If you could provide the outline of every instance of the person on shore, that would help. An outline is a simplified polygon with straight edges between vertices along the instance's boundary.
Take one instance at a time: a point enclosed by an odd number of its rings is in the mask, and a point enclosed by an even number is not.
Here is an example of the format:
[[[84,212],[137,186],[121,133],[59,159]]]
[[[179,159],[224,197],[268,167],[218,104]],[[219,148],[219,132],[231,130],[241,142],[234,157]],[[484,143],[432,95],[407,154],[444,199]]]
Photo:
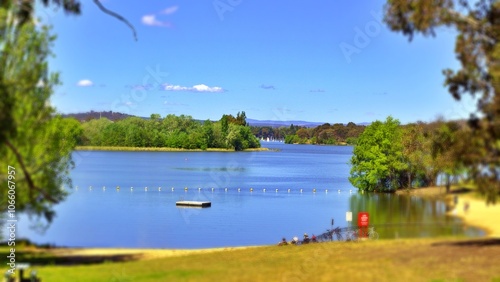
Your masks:
[[[296,236],[294,236],[291,242],[291,244],[292,244],[296,245],[298,242],[298,237]]]
[[[278,243],[278,246],[283,246],[288,245],[288,241],[287,243],[286,238],[282,238],[282,241]]]
[[[468,201],[467,200],[464,204],[464,213],[466,214],[468,211],[470,207],[470,205]]]
[[[310,242],[310,238],[309,238],[307,233],[304,233],[303,243],[306,244]]]
[[[311,240],[313,243],[317,243],[317,237],[313,234],[311,238]]]

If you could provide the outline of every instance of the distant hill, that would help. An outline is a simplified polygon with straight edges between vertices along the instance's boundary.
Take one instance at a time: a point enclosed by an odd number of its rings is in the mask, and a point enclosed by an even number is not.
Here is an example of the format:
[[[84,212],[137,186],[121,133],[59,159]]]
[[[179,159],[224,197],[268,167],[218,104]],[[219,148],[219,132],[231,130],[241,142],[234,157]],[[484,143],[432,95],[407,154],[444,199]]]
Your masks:
[[[109,111],[99,111],[101,112],[89,111],[91,112],[79,113],[73,113],[61,115],[64,117],[72,117],[80,121],[80,122],[89,120],[93,119],[106,118],[113,121],[124,119],[130,117],[135,117],[132,115],[130,115],[122,113]]]
[[[288,127],[291,125],[304,127],[311,128],[319,126],[324,124],[327,122],[313,122],[296,120],[288,121],[263,120],[259,120],[247,118],[246,121],[251,126],[264,127],[266,126],[275,128],[285,126],[283,127]],[[64,114],[63,117],[72,117],[80,121],[85,121],[93,119],[106,118],[113,121],[124,119],[130,117],[134,117],[136,116],[117,112],[107,111],[89,111],[91,112],[80,113],[76,113]],[[361,123],[357,123],[357,125],[369,125],[371,122],[363,122]],[[149,119],[149,117],[141,117],[139,118]],[[205,120],[200,120],[201,123]]]
[[[323,124],[326,122],[318,122],[298,121],[299,120],[291,121],[283,121],[263,120],[259,120],[251,119],[247,118],[246,120],[249,125],[252,126],[258,126],[281,127],[283,126],[288,127],[292,124],[295,126],[311,127],[315,127]]]
[[[283,126],[288,127],[291,125],[304,127],[311,128],[315,127],[320,126],[326,123],[327,122],[313,122],[296,120],[292,121],[284,121],[262,120],[256,120],[247,118],[246,120],[249,125],[252,126],[257,126],[262,127],[266,126],[271,127],[281,127]],[[357,123],[357,125],[362,125],[366,126],[372,124],[369,122],[363,122],[361,123]]]

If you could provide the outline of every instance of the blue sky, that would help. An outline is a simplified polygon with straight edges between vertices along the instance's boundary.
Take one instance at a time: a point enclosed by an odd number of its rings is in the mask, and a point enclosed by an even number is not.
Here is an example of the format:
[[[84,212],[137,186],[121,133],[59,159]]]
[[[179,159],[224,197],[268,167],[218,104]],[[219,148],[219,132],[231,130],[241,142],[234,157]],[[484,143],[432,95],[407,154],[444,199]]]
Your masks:
[[[55,57],[50,60],[51,70],[61,72],[62,85],[57,88],[51,102],[61,113],[109,110],[147,117],[152,113],[190,115],[197,119],[217,120],[224,114],[235,114],[239,111],[245,111],[248,119],[301,120],[332,123],[363,122],[382,120],[390,114],[404,123],[420,120],[429,122],[439,116],[450,119],[467,117],[474,106],[471,100],[454,101],[444,86],[443,69],[459,67],[453,52],[455,35],[453,30],[441,29],[436,38],[417,36],[411,42],[400,34],[389,31],[382,21],[383,1],[326,1],[312,0],[287,3],[257,0],[149,1],[102,1],[103,5],[129,20],[137,32],[137,42],[128,26],[99,10],[93,2],[83,0],[81,16],[69,16],[51,7],[38,10],[42,21],[53,25],[53,31],[58,37],[54,45]]]

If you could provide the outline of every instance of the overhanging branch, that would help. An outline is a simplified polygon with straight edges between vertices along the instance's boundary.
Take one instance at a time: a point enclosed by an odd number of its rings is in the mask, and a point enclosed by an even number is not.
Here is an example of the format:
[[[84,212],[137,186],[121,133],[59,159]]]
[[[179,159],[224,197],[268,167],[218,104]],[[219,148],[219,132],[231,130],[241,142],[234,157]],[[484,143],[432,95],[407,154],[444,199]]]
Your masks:
[[[130,27],[131,31],[132,30],[135,41],[138,41],[136,31],[133,25],[126,19],[122,16],[106,8],[101,4],[99,0],[94,0],[94,2],[99,8],[101,10],[105,13],[114,17],[123,22]]]
[[[24,163],[23,159],[21,155],[17,149],[9,140],[4,141],[8,148],[10,148],[16,157],[17,161],[18,161],[25,176],[25,178],[28,184],[30,195],[31,200],[32,198],[32,191],[35,190],[42,194],[44,198],[53,203],[57,203],[58,201],[41,189],[36,186],[33,181],[30,174],[27,169]]]

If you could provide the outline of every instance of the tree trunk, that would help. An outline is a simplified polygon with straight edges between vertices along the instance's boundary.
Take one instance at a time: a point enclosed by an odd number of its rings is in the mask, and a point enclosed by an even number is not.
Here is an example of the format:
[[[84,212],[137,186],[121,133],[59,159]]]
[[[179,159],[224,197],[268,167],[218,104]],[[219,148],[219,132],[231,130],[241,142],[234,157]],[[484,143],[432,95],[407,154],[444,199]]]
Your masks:
[[[450,174],[448,173],[446,173],[446,193],[448,194],[450,191]]]

